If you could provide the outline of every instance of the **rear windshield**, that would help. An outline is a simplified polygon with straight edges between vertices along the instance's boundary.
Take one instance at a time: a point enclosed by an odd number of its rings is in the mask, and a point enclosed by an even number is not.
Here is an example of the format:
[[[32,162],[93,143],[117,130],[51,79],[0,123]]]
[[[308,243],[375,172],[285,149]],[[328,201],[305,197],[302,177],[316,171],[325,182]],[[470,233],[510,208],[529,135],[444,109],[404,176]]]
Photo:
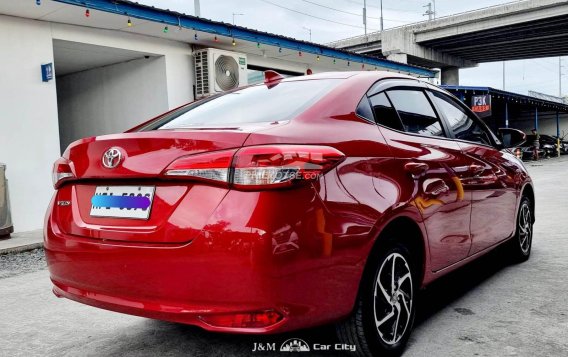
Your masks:
[[[321,80],[309,80],[282,82],[270,88],[263,84],[245,88],[216,97],[197,102],[158,120],[145,129],[178,129],[209,126],[231,126],[246,123],[253,123],[282,121],[291,119],[322,97],[337,85],[342,80],[338,79],[323,79]]]

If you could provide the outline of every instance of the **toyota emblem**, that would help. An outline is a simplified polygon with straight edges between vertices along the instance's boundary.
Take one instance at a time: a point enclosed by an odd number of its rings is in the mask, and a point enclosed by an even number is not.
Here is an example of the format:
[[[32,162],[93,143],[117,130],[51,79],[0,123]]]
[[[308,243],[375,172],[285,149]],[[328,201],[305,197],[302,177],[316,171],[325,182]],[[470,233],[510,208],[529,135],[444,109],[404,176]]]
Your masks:
[[[122,154],[119,148],[113,147],[112,147],[105,152],[102,157],[102,163],[105,168],[112,169],[118,166],[118,165],[122,160]]]

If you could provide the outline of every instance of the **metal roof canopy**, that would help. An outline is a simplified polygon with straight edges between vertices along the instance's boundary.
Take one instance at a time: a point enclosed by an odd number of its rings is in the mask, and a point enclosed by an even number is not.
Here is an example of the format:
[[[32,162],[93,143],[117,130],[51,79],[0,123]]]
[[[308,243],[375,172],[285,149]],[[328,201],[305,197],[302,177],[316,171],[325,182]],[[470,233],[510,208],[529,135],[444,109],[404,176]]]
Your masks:
[[[493,98],[500,99],[510,103],[515,103],[534,106],[545,111],[555,111],[568,113],[568,105],[559,103],[530,96],[506,91],[489,87],[467,86],[441,85],[443,88],[451,92],[462,92],[465,94],[490,94]]]
[[[367,66],[366,68],[376,67],[402,73],[407,73],[414,76],[430,78],[435,76],[435,72],[428,69],[355,53],[349,51],[337,49],[324,45],[308,42],[225,23],[201,18],[177,12],[140,4],[135,2],[122,0],[52,0],[56,2],[77,6],[91,10],[96,10],[129,17],[135,19],[140,19],[171,26],[174,28],[178,27],[225,37],[275,47],[279,50],[286,49],[333,59],[356,63]]]
[[[547,115],[550,119],[551,114],[556,123],[556,136],[561,137],[560,128],[561,115],[563,123],[568,113],[568,105],[556,102],[488,87],[443,85],[442,87],[451,92],[458,97],[465,103],[470,106],[471,97],[477,95],[490,95],[492,99],[492,113],[482,119],[495,130],[501,127],[510,127],[511,123],[523,122],[523,120],[533,120],[531,127],[539,131],[539,121],[543,120],[543,116]],[[529,129],[525,122],[524,127],[525,131]]]

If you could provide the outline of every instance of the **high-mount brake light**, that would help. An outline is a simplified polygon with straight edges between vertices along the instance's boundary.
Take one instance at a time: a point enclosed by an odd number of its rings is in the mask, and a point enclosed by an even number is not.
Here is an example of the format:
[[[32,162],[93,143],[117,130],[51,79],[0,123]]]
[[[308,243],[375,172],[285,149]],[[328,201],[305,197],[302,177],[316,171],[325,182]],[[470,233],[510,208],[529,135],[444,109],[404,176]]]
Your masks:
[[[52,174],[53,185],[55,189],[59,188],[64,182],[69,180],[75,178],[75,175],[72,170],[70,161],[64,158],[60,158],[54,162]]]
[[[337,165],[345,158],[344,154],[334,148],[326,146],[304,145],[264,145],[246,147],[239,149],[198,154],[182,157],[170,164],[164,172],[165,176],[171,178],[188,178],[197,180],[229,184],[238,189],[249,190],[278,188],[291,186],[295,183],[305,181],[314,181]]]

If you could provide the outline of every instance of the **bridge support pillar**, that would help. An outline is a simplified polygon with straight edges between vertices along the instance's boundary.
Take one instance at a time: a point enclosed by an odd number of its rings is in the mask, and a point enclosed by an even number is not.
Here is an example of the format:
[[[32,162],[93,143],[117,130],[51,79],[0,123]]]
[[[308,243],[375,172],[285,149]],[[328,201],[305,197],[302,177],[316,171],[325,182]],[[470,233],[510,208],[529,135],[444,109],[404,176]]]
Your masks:
[[[404,53],[392,53],[387,56],[387,59],[392,61],[401,63],[408,64],[408,55]]]
[[[441,69],[441,84],[444,85],[459,85],[459,67],[446,67]]]

